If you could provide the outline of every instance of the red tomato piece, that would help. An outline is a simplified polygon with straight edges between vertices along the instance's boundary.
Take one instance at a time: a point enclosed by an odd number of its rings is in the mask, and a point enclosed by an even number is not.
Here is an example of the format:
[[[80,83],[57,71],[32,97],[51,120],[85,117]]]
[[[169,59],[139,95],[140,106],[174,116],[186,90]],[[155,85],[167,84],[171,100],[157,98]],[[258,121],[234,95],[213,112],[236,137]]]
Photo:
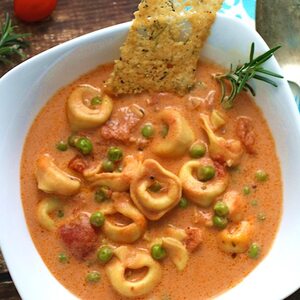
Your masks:
[[[49,16],[52,13],[56,6],[57,2],[57,0],[14,0],[14,11],[16,16],[20,19],[27,22],[34,22],[42,20]]]
[[[97,233],[91,225],[89,219],[89,215],[85,213],[82,213],[76,217],[60,227],[58,232],[63,242],[70,252],[76,257],[80,259],[83,259],[90,254],[89,253],[95,249],[97,243],[98,235]]]

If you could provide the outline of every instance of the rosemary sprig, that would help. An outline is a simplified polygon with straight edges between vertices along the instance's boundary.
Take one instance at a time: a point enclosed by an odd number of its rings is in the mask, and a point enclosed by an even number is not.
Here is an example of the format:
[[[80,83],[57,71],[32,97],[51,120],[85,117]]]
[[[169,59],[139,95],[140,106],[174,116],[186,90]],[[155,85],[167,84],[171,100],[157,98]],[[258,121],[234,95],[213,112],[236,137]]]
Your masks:
[[[241,91],[250,91],[253,96],[255,96],[255,91],[248,82],[252,79],[260,80],[277,87],[277,83],[264,75],[280,78],[284,77],[266,69],[261,66],[273,56],[274,52],[278,50],[282,46],[278,46],[271,49],[258,57],[254,58],[255,45],[256,44],[252,43],[249,57],[249,62],[239,65],[235,68],[234,70],[232,64],[229,72],[224,74],[214,74],[213,77],[220,82],[221,88],[221,102],[224,108],[228,109],[231,108],[236,97]],[[227,90],[227,82],[231,86],[229,93]]]
[[[9,14],[6,14],[5,19],[5,21],[1,28],[0,37],[0,63],[8,64],[12,64],[11,58],[13,55],[17,55],[24,59],[25,57],[24,52],[23,54],[23,49],[29,46],[29,42],[25,39],[31,34],[26,33],[22,34],[18,34],[14,31],[16,26],[13,26]]]

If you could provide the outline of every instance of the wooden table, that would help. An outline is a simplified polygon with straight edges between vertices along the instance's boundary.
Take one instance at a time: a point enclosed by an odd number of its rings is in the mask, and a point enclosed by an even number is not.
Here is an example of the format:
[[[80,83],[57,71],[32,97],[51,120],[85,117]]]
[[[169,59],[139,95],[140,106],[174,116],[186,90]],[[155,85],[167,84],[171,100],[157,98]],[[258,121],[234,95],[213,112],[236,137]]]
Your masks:
[[[140,0],[62,0],[58,0],[58,4],[56,9],[50,18],[42,22],[32,24],[28,24],[18,21],[13,17],[13,22],[19,27],[19,32],[29,32],[32,34],[31,41],[31,47],[25,51],[29,57],[33,56],[43,51],[63,42],[86,33],[105,27],[124,22],[132,19],[134,10],[135,11]],[[0,299],[13,300],[20,299],[6,267],[0,251]],[[0,0],[0,20],[3,20],[5,11],[13,15],[13,0]],[[288,298],[288,300],[300,300],[300,290]],[[6,67],[0,66],[0,77],[14,66]]]

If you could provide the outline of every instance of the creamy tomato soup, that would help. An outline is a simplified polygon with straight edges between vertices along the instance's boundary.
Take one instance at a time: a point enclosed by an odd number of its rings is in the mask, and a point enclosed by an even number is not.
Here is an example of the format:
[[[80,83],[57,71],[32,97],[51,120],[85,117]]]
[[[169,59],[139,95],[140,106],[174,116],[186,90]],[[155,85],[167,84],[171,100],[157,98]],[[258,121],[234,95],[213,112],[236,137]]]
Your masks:
[[[208,299],[221,293],[237,284],[259,263],[268,252],[276,234],[282,211],[282,188],[280,168],[273,139],[263,115],[252,99],[244,92],[238,96],[232,109],[224,110],[219,103],[220,95],[219,85],[210,75],[223,70],[212,63],[200,62],[197,71],[198,85],[184,97],[166,93],[131,95],[116,97],[105,95],[104,82],[112,71],[113,64],[101,66],[58,91],[49,101],[35,120],[28,134],[24,148],[21,169],[21,186],[23,205],[28,226],[35,245],[45,263],[58,281],[81,299],[125,299],[130,296],[139,299]]]

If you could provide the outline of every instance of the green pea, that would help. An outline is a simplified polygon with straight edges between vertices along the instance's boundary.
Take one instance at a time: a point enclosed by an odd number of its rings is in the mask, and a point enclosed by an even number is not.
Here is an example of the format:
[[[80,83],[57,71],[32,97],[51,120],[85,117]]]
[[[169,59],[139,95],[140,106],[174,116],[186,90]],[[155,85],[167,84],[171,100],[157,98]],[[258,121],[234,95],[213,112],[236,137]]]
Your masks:
[[[166,257],[166,253],[167,254],[165,249],[160,244],[156,244],[151,247],[151,254],[153,258],[157,260],[161,260]]]
[[[116,172],[121,173],[123,170],[122,166],[118,166],[116,170]]]
[[[265,213],[261,212],[259,214],[258,212],[257,219],[260,221],[265,221],[266,220],[266,216]]]
[[[162,294],[161,300],[172,300],[170,295],[166,294],[164,294],[163,296]]]
[[[251,188],[247,185],[246,184],[243,188],[243,194],[245,195],[249,195],[251,192]]]
[[[91,102],[91,105],[95,106],[101,104],[102,103],[102,99],[98,96],[92,98],[90,104]]]
[[[148,139],[152,137],[153,137],[153,136],[155,132],[155,131],[152,124],[148,123],[149,124],[146,124],[142,127],[141,132],[141,133],[144,137]]]
[[[232,173],[237,173],[237,174],[241,173],[241,167],[239,166],[233,166],[235,167],[231,167],[227,170]]]
[[[260,182],[264,182],[267,181],[268,178],[268,174],[263,170],[257,170],[255,174],[255,176],[256,180]]]
[[[229,209],[227,205],[227,204],[222,201],[217,201],[215,205],[214,206],[214,210],[217,216],[218,215],[219,217],[223,217],[225,216],[229,213]]]
[[[162,186],[158,181],[154,181],[149,187],[148,189],[152,192],[156,193],[160,192],[161,188],[162,190]]]
[[[91,153],[93,149],[93,145],[90,139],[86,137],[81,137],[76,141],[75,146],[83,155],[87,155]]]
[[[118,147],[110,147],[108,150],[108,159],[113,162],[116,162],[122,160],[123,156],[123,150]]]
[[[169,131],[169,126],[166,124],[164,124],[162,128],[160,133],[163,138],[164,138],[168,135]]]
[[[74,147],[76,146],[77,139],[78,141],[80,138],[80,136],[73,134],[68,137],[68,142],[69,146]]]
[[[253,206],[254,207],[258,205],[258,201],[256,199],[253,199],[253,201],[252,199],[250,203],[252,207]]]
[[[65,151],[69,148],[68,147],[67,143],[63,141],[59,141],[56,145],[56,149],[60,151]]]
[[[226,217],[222,217],[217,215],[214,215],[213,218],[213,225],[218,228],[221,229],[227,228],[226,227],[228,223],[228,221]]]
[[[107,159],[103,161],[102,164],[102,168],[104,172],[113,172],[115,168],[115,167],[114,163],[110,160]]]
[[[170,296],[166,294],[164,294],[161,299],[162,300],[171,300],[171,296]]]
[[[248,250],[248,256],[253,259],[257,259],[260,253],[260,249],[261,250],[259,245],[256,243],[252,243]]]
[[[66,254],[62,252],[62,253],[59,254],[58,257],[59,262],[64,264],[69,262],[69,258],[67,254],[66,256]]]
[[[97,252],[97,259],[102,263],[106,263],[112,258],[113,254],[113,249],[111,247],[107,246],[103,246],[99,248]]]
[[[106,200],[110,199],[112,191],[111,191],[109,187],[105,186],[100,186],[102,187],[99,187],[95,193],[95,197],[94,198],[96,202],[102,202]]]
[[[105,217],[103,213],[99,211],[92,213],[90,217],[90,222],[93,226],[97,227],[101,227],[104,223],[105,219]]]
[[[97,271],[92,271],[88,273],[86,277],[86,281],[90,283],[95,283],[99,281],[100,281],[101,277],[100,273]]]
[[[197,175],[199,180],[202,181],[207,181],[213,178],[214,178],[215,174],[215,168],[212,166],[201,166],[203,167],[199,167],[198,170]]]
[[[206,148],[204,144],[203,143],[199,144],[201,143],[193,145],[192,145],[189,150],[189,153],[192,158],[200,158],[204,156],[206,152]]]
[[[64,216],[64,211],[62,210],[58,210],[57,213],[57,217],[59,218],[63,218]]]
[[[188,200],[186,198],[182,197],[179,202],[179,204],[178,204],[180,208],[187,208],[188,206]]]

